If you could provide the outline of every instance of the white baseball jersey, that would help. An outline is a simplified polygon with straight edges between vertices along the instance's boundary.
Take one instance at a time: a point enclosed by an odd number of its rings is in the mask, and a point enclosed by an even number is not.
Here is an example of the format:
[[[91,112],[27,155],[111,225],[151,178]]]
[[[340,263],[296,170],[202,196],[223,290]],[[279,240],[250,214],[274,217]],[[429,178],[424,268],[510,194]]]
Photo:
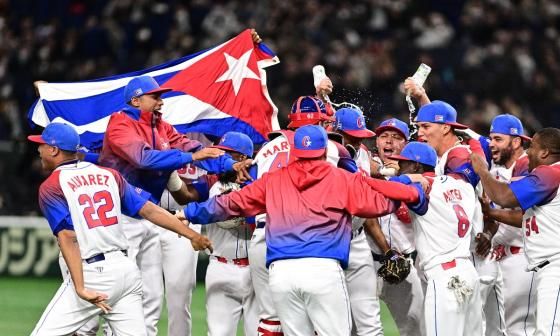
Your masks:
[[[212,255],[231,259],[248,258],[248,248],[247,244],[251,237],[252,231],[247,224],[243,222],[241,225],[227,229],[220,227],[218,223],[210,224],[206,226],[208,238],[212,241],[213,247],[213,251]],[[228,191],[240,190],[239,184],[235,183],[231,183],[223,184],[218,181],[210,188],[209,197],[220,195]],[[238,219],[233,219],[227,222],[235,221]]]
[[[411,211],[414,226],[415,238],[421,269],[428,269],[436,265],[451,261],[456,258],[468,258],[470,254],[470,247],[472,227],[471,223],[482,220],[482,212],[476,206],[477,201],[474,190],[471,185],[461,179],[445,175],[433,177],[429,196],[429,203],[427,212],[423,215],[419,215]]]
[[[58,167],[41,186],[39,203],[55,235],[62,229],[71,229],[75,230],[82,258],[86,259],[98,254],[114,251],[126,250],[129,246],[121,227],[117,224],[121,223],[121,212],[134,217],[147,200],[147,197],[143,198],[139,194],[147,195],[141,189],[130,186],[119,173],[111,169],[103,168],[87,162],[76,162]]]
[[[528,158],[525,153],[515,161],[512,166],[508,168],[504,166],[493,163],[490,169],[490,173],[499,181],[508,183],[515,177],[520,177],[528,174]],[[507,245],[519,247],[523,246],[523,230],[506,224],[500,224],[493,240],[497,244]],[[500,208],[499,204],[494,206]]]
[[[511,182],[510,187],[519,202],[521,207],[524,211],[523,218],[524,240],[524,248],[529,264],[527,269],[532,269],[544,262],[560,259],[560,208],[560,196],[559,192],[560,180],[560,162],[550,165],[542,165],[536,168],[528,175],[524,178]]]

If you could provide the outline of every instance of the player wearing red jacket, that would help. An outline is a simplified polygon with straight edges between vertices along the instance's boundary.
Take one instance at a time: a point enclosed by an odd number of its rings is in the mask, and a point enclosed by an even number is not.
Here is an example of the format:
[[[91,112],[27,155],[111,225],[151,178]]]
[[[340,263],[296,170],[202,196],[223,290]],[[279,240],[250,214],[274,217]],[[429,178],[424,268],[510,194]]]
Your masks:
[[[313,335],[314,330],[321,335],[349,335],[351,327],[349,301],[342,269],[347,268],[351,236],[351,215],[366,217],[380,216],[396,210],[397,204],[391,199],[414,203],[420,200],[417,188],[374,179],[339,169],[326,162],[327,134],[321,126],[310,125],[299,128],[295,133],[291,155],[298,159],[286,167],[264,175],[242,190],[211,199],[203,203],[191,203],[184,209],[185,217],[193,222],[204,223],[222,220],[235,216],[252,216],[267,212],[266,238],[267,250],[267,265],[270,271],[270,283],[273,301],[282,325],[285,335]]]

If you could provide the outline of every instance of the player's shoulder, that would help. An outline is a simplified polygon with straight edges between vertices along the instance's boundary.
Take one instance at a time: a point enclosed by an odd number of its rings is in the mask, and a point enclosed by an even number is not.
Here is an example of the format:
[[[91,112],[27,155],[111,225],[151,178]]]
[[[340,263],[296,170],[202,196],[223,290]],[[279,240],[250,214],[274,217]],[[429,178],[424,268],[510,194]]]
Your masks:
[[[535,168],[529,175],[535,175],[544,180],[544,182],[556,183],[556,184],[560,183],[560,162],[550,165],[541,165]]]
[[[515,162],[515,165],[512,173],[512,177],[523,176],[525,176],[529,174],[529,160],[527,155],[523,154],[522,156],[518,158]]]
[[[39,188],[39,193],[40,197],[44,197],[48,195],[56,194],[57,193],[61,193],[62,191],[60,184],[60,170],[55,170],[42,182]]]
[[[468,146],[463,145],[459,145],[454,147],[453,147],[449,150],[448,155],[448,159],[455,158],[470,159],[471,150],[470,150]]]

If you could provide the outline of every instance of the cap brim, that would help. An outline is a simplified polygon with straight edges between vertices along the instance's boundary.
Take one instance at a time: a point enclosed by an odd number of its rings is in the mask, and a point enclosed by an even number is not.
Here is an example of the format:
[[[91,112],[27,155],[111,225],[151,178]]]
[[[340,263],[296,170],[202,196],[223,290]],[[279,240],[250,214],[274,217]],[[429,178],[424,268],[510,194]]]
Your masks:
[[[469,127],[470,126],[466,126],[466,125],[454,122],[446,122],[448,123],[444,123],[458,129],[468,129]]]
[[[392,155],[387,158],[389,159],[399,161],[415,161],[408,158],[401,155]]]
[[[292,148],[291,152],[295,157],[302,158],[316,158],[321,156],[326,152],[326,148],[319,149],[313,150],[304,150],[293,148]]]
[[[159,88],[149,91],[143,94],[143,95],[148,94],[154,94],[158,93],[162,94],[166,92],[168,92],[174,90],[170,88],[160,87]]]
[[[214,145],[210,147],[215,148],[222,149],[224,150],[236,152],[242,154],[244,154],[230,147],[225,146],[221,145]]]
[[[378,135],[387,130],[390,130],[398,132],[400,134],[406,139],[407,137],[399,128],[392,126],[382,126],[375,129],[375,133]]]
[[[364,129],[362,130],[345,130],[341,131],[353,137],[358,138],[369,138],[374,136],[377,134],[372,131],[368,129]]]
[[[46,144],[46,143],[41,136],[42,135],[31,135],[27,137],[28,140],[37,143],[42,144]]]
[[[520,138],[522,138],[524,140],[528,141],[532,141],[532,138],[528,136],[524,135],[521,135]]]

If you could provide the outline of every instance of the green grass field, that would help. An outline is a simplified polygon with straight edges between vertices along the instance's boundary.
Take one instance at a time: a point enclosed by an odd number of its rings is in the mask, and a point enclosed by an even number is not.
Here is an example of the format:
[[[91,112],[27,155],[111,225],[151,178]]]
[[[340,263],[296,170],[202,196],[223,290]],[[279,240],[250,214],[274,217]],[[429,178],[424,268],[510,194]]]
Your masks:
[[[5,336],[20,336],[29,335],[44,309],[60,285],[61,281],[55,278],[37,279],[13,278],[0,278],[0,335]],[[197,287],[193,296],[192,308],[193,328],[193,335],[198,336],[206,335],[205,307],[204,298],[204,288],[201,283]],[[395,325],[384,304],[382,310],[382,319],[386,336],[394,336],[398,335]],[[159,324],[159,335],[167,335],[167,313],[165,309]],[[244,335],[238,329],[238,335]]]

